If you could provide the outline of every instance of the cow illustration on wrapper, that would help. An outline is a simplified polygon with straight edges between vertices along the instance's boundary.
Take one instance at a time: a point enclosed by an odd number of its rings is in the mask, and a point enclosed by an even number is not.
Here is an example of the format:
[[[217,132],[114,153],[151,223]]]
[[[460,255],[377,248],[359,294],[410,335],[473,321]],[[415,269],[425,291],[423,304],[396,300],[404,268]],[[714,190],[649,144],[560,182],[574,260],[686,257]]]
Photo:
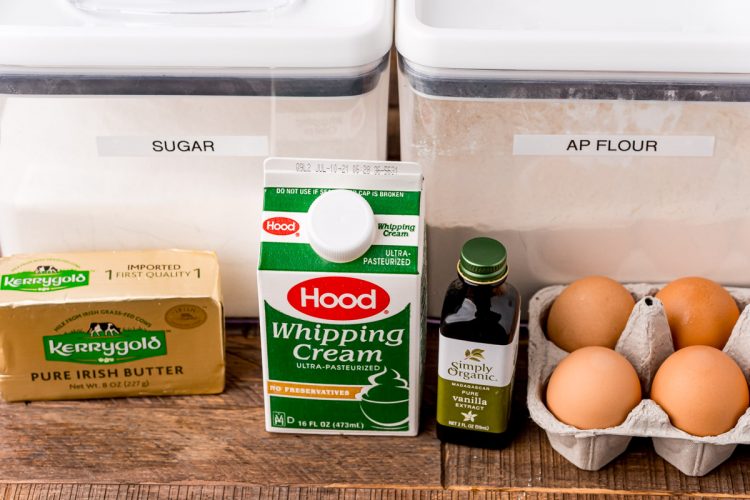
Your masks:
[[[97,336],[115,336],[121,334],[121,329],[116,326],[110,322],[91,322],[88,332],[92,337]]]

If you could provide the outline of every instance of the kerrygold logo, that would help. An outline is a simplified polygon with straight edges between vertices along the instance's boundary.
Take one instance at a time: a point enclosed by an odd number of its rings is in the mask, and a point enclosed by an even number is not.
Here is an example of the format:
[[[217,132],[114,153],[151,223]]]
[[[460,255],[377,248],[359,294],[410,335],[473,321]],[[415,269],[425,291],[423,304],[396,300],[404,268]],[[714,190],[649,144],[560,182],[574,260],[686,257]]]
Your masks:
[[[165,331],[147,331],[140,329],[122,329],[111,323],[104,323],[92,323],[88,331],[75,331],[59,335],[43,337],[45,357],[48,361],[62,361],[87,364],[108,364],[129,362],[167,354]]]
[[[50,292],[77,287],[87,286],[89,283],[89,271],[73,270],[58,270],[51,266],[39,266],[36,271],[23,272],[9,275],[3,275],[0,281],[0,290],[16,291],[23,292]]]

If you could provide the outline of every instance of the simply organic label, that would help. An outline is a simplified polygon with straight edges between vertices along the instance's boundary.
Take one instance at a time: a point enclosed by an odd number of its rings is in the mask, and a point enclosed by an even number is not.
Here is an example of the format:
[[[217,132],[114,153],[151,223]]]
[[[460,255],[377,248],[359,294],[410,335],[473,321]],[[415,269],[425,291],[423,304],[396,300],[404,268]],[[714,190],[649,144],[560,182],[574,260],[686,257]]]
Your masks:
[[[0,280],[0,290],[4,290],[24,292],[49,292],[78,287],[87,286],[89,283],[89,271],[75,270],[64,270],[48,269],[50,266],[43,266],[35,271],[30,271],[7,275],[3,275]]]
[[[63,361],[76,363],[105,365],[128,362],[167,354],[165,331],[148,331],[140,329],[121,329],[111,323],[92,323],[88,331],[75,331],[63,334],[43,337],[45,359],[49,361]]]
[[[510,345],[498,345],[464,341],[447,337],[441,334],[439,339],[438,392],[443,398],[438,404],[437,421],[443,425],[468,430],[495,433],[504,432],[507,428],[510,413],[512,390],[518,343],[517,333]]]
[[[603,134],[571,135],[519,134],[514,136],[513,154],[517,156],[638,156],[661,157],[710,157],[714,155],[715,137],[711,136],[660,136],[638,135],[611,135]]]

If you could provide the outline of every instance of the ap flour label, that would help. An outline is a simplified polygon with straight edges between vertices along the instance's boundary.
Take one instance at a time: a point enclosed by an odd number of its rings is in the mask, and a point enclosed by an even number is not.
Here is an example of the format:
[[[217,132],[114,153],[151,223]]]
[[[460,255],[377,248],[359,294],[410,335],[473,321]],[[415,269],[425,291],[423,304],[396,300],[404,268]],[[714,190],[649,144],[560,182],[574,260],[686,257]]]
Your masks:
[[[715,137],[711,136],[614,135],[600,134],[573,135],[518,134],[514,136],[513,154],[517,156],[639,156],[662,157],[710,157],[714,155]]]

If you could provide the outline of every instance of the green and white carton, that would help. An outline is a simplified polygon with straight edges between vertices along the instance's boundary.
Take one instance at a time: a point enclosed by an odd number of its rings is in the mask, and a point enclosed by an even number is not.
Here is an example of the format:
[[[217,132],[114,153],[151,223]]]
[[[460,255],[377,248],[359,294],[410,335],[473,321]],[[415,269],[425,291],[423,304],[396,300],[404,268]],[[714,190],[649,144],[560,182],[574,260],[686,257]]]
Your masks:
[[[424,258],[425,234],[421,168],[413,163],[270,158],[264,164],[264,205],[258,273],[266,427],[271,432],[334,434],[394,435],[415,436],[418,430],[424,351]]]

